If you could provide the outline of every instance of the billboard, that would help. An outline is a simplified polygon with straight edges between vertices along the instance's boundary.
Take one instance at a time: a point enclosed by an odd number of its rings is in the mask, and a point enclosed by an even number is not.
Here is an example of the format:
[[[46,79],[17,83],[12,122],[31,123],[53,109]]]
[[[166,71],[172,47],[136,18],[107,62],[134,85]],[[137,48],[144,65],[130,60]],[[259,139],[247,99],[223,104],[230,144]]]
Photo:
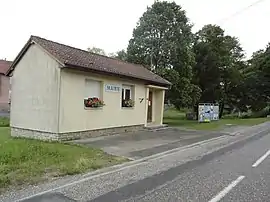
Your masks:
[[[198,108],[198,121],[201,122],[208,122],[212,121],[219,120],[219,106],[218,104],[208,103],[199,103]]]

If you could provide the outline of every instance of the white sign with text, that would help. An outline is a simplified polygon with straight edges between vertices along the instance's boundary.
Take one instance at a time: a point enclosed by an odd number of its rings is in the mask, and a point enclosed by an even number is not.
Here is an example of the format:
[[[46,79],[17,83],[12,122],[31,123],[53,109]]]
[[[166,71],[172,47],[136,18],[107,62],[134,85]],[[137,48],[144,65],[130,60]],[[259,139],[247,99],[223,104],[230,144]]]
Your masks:
[[[120,92],[121,88],[121,87],[117,85],[107,84],[105,86],[105,91],[108,92]]]

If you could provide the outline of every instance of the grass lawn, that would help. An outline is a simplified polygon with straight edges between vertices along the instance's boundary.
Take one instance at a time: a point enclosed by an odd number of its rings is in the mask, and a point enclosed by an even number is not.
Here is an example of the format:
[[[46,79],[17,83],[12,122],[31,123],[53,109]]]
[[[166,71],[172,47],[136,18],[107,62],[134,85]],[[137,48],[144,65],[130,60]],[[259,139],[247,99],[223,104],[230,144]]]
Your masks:
[[[9,127],[9,118],[5,117],[0,117],[0,127]]]
[[[18,186],[24,184],[32,184],[38,182],[50,180],[56,177],[81,173],[124,162],[126,159],[109,155],[98,149],[93,149],[74,145],[52,142],[44,142],[35,140],[12,138],[10,136],[10,129],[7,127],[0,127],[0,192],[10,186]]]
[[[198,123],[198,121],[188,120],[185,119],[185,113],[175,110],[171,109],[164,112],[164,123],[165,123],[171,126],[175,126],[198,130],[217,130],[226,125],[226,124],[241,125],[250,126],[260,124],[270,120],[269,118],[258,118],[240,119],[236,118],[232,119],[221,119],[221,120],[208,123]]]

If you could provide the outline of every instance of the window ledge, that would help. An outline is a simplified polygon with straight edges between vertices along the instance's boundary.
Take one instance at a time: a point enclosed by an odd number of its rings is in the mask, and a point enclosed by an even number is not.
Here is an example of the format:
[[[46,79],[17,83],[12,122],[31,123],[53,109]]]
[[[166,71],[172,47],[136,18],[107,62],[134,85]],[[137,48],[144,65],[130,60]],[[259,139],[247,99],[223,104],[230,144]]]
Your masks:
[[[104,108],[102,107],[84,107],[85,110],[102,110]]]
[[[135,108],[133,107],[121,107],[121,109],[126,110],[131,110]]]

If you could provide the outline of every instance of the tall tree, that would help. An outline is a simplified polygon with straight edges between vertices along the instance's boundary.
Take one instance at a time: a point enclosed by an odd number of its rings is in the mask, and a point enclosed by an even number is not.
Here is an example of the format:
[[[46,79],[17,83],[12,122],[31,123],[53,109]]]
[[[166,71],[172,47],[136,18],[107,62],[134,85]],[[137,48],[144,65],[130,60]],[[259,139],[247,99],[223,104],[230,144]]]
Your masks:
[[[257,111],[261,110],[267,106],[270,102],[270,42],[264,50],[260,50],[254,53],[249,61],[249,67],[245,73],[245,77],[246,81],[245,84],[245,88],[249,90],[247,95],[250,107],[255,111]]]
[[[221,27],[214,25],[205,25],[196,35],[196,39],[194,45],[194,49],[196,64],[194,67],[194,82],[199,85],[202,90],[202,94],[200,100],[200,102],[220,103],[220,117],[222,117],[224,106],[225,104],[230,105],[236,103],[235,97],[233,93],[237,93],[242,78],[240,70],[244,67],[243,58],[244,56],[243,51],[237,38],[225,35],[224,31]]]
[[[192,67],[195,61],[192,49],[193,35],[191,31],[192,26],[189,21],[184,10],[174,2],[157,1],[150,7],[148,7],[146,12],[142,16],[133,32],[133,35],[129,42],[127,50],[127,59],[129,62],[138,63],[150,67],[152,71],[157,73],[171,81],[173,85],[167,95],[170,100],[177,108],[190,106],[197,101],[200,95],[200,89],[195,85],[191,83],[193,75],[192,72]]]

